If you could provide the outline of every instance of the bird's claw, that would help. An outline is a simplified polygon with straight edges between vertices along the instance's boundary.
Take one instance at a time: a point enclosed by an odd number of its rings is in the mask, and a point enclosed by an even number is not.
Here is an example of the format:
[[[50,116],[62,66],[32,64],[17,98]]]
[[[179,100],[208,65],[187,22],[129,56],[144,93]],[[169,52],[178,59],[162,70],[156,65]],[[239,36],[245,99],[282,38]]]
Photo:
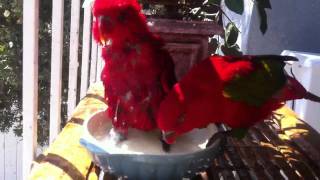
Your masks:
[[[166,142],[163,138],[160,138],[160,139],[162,146],[163,151],[168,152],[170,152],[171,145]]]
[[[127,135],[124,133],[122,133],[118,131],[113,128],[112,128],[109,133],[110,136],[112,140],[113,141],[117,143],[123,141],[127,139]]]

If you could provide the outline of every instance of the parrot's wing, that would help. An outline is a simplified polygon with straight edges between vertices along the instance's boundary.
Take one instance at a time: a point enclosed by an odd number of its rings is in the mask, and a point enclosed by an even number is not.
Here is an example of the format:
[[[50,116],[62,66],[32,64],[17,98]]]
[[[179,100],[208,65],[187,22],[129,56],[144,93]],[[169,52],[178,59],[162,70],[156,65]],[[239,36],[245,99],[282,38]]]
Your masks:
[[[284,61],[291,60],[296,60],[288,56],[269,56],[252,56],[250,60],[254,69],[249,74],[243,75],[234,76],[232,80],[227,83],[224,89],[224,96],[232,99],[238,101],[244,102],[254,106],[260,106],[262,105],[273,96],[286,84],[287,78],[285,74],[284,68],[285,64]]]

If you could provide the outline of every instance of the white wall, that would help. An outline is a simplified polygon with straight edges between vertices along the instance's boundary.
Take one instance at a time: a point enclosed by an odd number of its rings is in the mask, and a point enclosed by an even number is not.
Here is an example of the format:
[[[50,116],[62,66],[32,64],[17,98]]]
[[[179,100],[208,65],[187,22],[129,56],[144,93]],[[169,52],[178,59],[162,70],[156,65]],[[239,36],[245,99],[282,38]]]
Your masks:
[[[268,22],[269,27],[265,35],[262,35],[259,29],[259,20],[256,8],[254,8],[250,29],[248,45],[248,53],[253,54],[280,54],[284,50],[291,50],[316,53],[320,53],[320,34],[319,36],[320,28],[320,0],[270,0],[272,6],[272,10],[267,10]]]
[[[10,133],[0,133],[0,180],[18,180],[22,179],[22,143],[21,138],[15,136],[13,132],[8,132]]]

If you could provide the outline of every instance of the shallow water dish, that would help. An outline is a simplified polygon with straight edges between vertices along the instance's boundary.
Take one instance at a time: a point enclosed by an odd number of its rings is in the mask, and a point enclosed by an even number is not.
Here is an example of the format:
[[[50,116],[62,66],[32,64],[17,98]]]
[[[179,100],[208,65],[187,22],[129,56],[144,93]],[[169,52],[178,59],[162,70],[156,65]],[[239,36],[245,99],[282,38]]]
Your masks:
[[[172,145],[170,153],[165,153],[162,151],[161,144],[159,140],[160,135],[160,131],[146,132],[142,132],[134,129],[130,129],[128,138],[129,139],[117,144],[112,141],[108,132],[112,128],[111,121],[107,120],[104,112],[99,112],[95,114],[84,123],[84,134],[79,142],[90,151],[94,162],[98,165],[105,171],[120,176],[128,177],[130,179],[174,179],[189,178],[193,176],[198,172],[205,170],[212,164],[212,160],[217,156],[221,150],[223,138],[217,138],[206,147],[206,145],[210,138],[217,130],[216,125],[211,125],[206,128],[193,130],[193,131],[182,136],[178,139],[176,144]]]

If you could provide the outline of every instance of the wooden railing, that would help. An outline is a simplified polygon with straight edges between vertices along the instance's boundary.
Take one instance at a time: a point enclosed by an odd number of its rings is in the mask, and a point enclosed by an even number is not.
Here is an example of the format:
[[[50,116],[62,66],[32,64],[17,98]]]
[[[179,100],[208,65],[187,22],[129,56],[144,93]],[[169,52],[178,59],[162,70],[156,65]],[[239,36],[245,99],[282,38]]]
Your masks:
[[[38,92],[38,39],[39,17],[39,0],[30,0],[28,1],[24,1],[23,6],[23,71],[23,132],[23,136],[24,140],[23,145],[23,177],[26,178],[29,172],[31,163],[35,156],[35,151],[37,143],[37,114]]]
[[[61,107],[62,99],[61,101],[62,89],[62,72],[63,40],[63,32],[64,0],[56,0],[52,5],[52,39],[51,62],[51,86],[50,93],[51,91],[50,98],[50,135],[49,142],[53,141],[55,135],[59,133],[60,127],[59,125],[61,121]]]
[[[35,152],[37,144],[38,94],[38,52],[39,8],[39,0],[30,0],[23,3],[23,64],[23,177],[26,178],[30,170],[31,163],[35,157]],[[79,0],[71,0],[71,15],[69,61],[68,101],[67,112],[69,119],[77,103],[76,101],[78,96],[81,98],[85,96],[89,84],[96,82],[101,71],[103,64],[102,60],[98,55],[101,50],[91,37],[91,23],[92,19],[90,6],[82,9]],[[52,0],[52,38],[51,61],[50,114],[50,129],[49,142],[51,143],[60,132],[62,95],[62,71],[63,39],[64,0]],[[80,94],[77,94],[77,79],[79,71],[79,62],[78,58],[79,48],[79,39],[80,37],[79,30],[82,26],[82,41],[81,75]],[[80,11],[84,10],[84,15],[83,22],[80,22]],[[81,27],[79,23],[84,23]]]

